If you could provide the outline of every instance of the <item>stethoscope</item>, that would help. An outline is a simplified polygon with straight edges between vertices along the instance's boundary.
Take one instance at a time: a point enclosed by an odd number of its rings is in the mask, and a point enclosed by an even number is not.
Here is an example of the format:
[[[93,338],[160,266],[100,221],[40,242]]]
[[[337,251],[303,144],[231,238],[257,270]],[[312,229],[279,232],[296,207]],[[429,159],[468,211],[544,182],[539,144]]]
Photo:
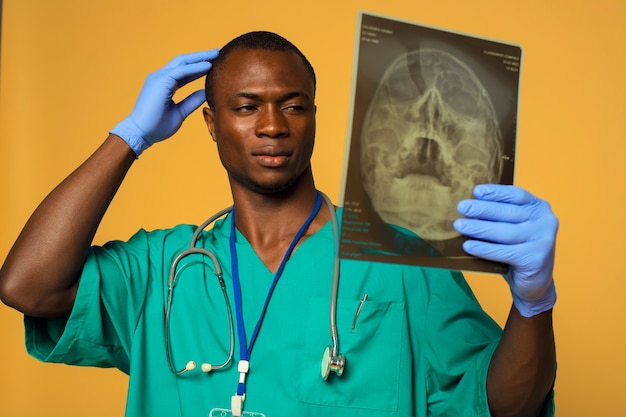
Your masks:
[[[211,259],[225,302],[229,322],[230,334],[229,352],[226,358],[221,364],[215,365],[208,363],[202,363],[201,370],[206,373],[226,368],[233,360],[235,342],[233,317],[220,264],[214,253],[201,247],[196,247],[199,236],[207,227],[221,217],[233,211],[233,207],[229,207],[216,213],[199,226],[195,231],[191,239],[189,248],[178,254],[171,264],[168,281],[168,290],[165,313],[165,346],[168,365],[172,373],[178,376],[195,369],[198,365],[192,360],[188,361],[184,368],[177,369],[172,359],[172,343],[170,335],[170,316],[174,294],[174,289],[177,283],[179,262],[189,255],[200,254]],[[330,299],[330,332],[332,344],[326,347],[323,353],[320,371],[322,379],[327,380],[331,371],[340,376],[344,373],[346,361],[344,355],[339,353],[339,343],[336,319],[339,279],[339,247],[338,222],[333,204],[326,195],[318,191],[318,195],[326,204],[330,213],[333,233],[334,251],[333,278]],[[241,360],[238,369],[241,374]]]

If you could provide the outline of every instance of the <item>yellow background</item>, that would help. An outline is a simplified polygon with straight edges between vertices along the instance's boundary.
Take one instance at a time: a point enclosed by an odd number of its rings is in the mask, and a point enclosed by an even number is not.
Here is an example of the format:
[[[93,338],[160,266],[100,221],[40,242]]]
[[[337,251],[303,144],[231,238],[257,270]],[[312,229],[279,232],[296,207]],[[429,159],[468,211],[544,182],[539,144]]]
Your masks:
[[[524,48],[517,173],[515,182],[550,201],[561,222],[555,275],[559,297],[555,313],[559,371],[556,387],[558,416],[626,416],[626,367],[624,241],[626,229],[624,156],[626,152],[626,7],[621,0],[577,0],[504,2],[497,0],[379,1],[276,1],[54,0],[5,0],[3,13],[0,100],[0,260],[4,258],[30,212],[48,192],[99,145],[113,125],[129,113],[145,76],[178,54],[220,46],[233,37],[248,30],[265,29],[279,32],[296,43],[314,64],[319,78],[317,147],[313,162],[318,186],[338,201],[349,100],[356,12],[361,9],[519,44]],[[95,242],[128,237],[139,227],[154,228],[199,221],[230,202],[226,180],[199,112],[193,113],[174,139],[148,150],[135,164],[103,222]],[[127,377],[116,371],[41,364],[25,355],[21,314],[2,306],[0,310],[0,416],[118,416],[123,414]],[[502,323],[510,302],[508,290],[499,276],[469,275],[469,279],[485,308]]]

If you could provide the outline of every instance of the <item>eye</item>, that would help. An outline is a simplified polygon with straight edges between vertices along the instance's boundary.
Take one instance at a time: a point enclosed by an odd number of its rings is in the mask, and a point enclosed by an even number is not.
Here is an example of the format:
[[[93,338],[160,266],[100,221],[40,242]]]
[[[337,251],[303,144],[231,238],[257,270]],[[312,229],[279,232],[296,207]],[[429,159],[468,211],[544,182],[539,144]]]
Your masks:
[[[255,106],[251,104],[245,104],[237,106],[233,109],[237,112],[242,113],[247,113],[256,110],[256,106]]]
[[[304,112],[306,109],[304,105],[293,103],[292,104],[288,104],[283,107],[283,110],[292,113],[298,114]]]

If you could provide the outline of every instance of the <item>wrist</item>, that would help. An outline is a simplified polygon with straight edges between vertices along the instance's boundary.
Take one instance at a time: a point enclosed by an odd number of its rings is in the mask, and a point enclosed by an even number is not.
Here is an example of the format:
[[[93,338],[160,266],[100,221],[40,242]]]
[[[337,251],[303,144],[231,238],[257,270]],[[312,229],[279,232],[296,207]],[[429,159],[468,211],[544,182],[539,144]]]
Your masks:
[[[512,290],[513,303],[520,313],[523,316],[528,318],[540,314],[553,308],[556,302],[556,290],[554,280],[551,279],[544,295],[538,299],[528,300],[524,299],[514,292]]]
[[[126,119],[116,125],[109,133],[114,135],[118,137],[128,144],[128,145],[133,151],[138,158],[142,152],[150,146],[143,138],[140,134],[136,133],[137,129],[127,125],[131,122]]]

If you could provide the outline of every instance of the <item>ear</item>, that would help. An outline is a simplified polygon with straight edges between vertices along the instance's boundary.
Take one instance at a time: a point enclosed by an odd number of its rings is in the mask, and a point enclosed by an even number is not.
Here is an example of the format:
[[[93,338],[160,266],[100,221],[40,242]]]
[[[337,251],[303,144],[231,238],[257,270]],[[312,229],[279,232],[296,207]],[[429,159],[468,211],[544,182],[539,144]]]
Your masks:
[[[214,112],[211,108],[207,107],[203,108],[203,116],[209,132],[214,142],[215,141],[216,141],[215,131],[214,120]]]

